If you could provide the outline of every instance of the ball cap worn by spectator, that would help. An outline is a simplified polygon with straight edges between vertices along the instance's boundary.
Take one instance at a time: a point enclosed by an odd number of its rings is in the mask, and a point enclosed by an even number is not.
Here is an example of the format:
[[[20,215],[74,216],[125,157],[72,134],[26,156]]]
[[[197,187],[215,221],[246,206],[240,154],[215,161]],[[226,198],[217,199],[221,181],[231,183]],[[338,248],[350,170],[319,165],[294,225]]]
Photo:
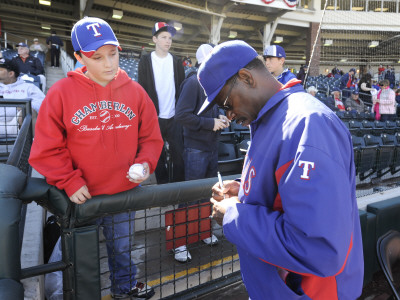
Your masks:
[[[271,45],[273,46],[268,46],[264,51],[263,55],[264,57],[266,56],[282,58],[286,58],[286,54],[283,48],[284,47],[282,47],[278,45]]]
[[[349,71],[349,72],[353,72],[356,73],[356,69],[355,68],[351,68]]]
[[[341,90],[337,87],[333,87],[331,90],[331,92],[333,92],[337,91],[341,92]]]
[[[209,44],[203,44],[197,49],[196,53],[196,57],[198,64],[204,63],[203,62],[210,53],[214,47]]]
[[[21,42],[17,44],[16,47],[27,47],[28,49],[28,45],[25,43]]]
[[[154,36],[160,32],[164,31],[168,31],[173,37],[176,33],[176,29],[168,24],[164,22],[156,22],[152,30],[152,35]]]
[[[241,69],[258,56],[256,50],[242,40],[234,40],[232,41],[224,42],[212,49],[212,51],[206,58],[201,65],[198,72],[198,79],[207,97],[199,111],[198,114],[206,111],[211,108],[215,98],[224,86],[227,80],[237,73]]]
[[[357,95],[359,94],[359,91],[356,89],[355,88],[352,92],[352,94]]]
[[[19,68],[17,63],[13,60],[9,60],[2,58],[0,60],[0,68],[3,68],[8,70],[9,71],[15,71],[17,78],[19,74]]]
[[[112,45],[116,46],[121,50],[119,43],[112,29],[109,24],[105,21],[99,18],[89,17],[85,17],[76,23],[73,28],[71,32],[71,39],[73,47],[75,51],[79,51],[85,55],[85,56],[90,57],[94,54],[97,49],[105,45]]]

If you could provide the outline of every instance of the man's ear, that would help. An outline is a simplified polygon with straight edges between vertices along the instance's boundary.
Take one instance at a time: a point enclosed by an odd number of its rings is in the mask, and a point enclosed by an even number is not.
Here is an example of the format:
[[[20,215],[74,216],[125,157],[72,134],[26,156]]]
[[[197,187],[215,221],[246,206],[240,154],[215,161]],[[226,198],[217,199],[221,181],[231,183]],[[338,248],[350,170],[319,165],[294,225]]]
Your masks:
[[[239,70],[238,75],[239,80],[240,80],[247,85],[252,86],[250,87],[255,87],[255,80],[253,75],[252,70],[247,69],[243,68]]]

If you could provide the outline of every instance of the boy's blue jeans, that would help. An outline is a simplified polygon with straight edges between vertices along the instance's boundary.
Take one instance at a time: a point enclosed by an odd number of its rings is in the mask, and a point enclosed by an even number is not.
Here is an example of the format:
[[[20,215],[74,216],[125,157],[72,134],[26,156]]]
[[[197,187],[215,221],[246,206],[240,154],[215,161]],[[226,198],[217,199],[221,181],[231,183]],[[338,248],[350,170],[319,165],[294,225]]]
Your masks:
[[[95,224],[103,227],[103,233],[106,239],[106,244],[108,256],[108,262],[110,273],[111,289],[111,293],[116,294],[125,294],[135,287],[137,281],[135,279],[137,271],[134,263],[131,259],[131,251],[133,242],[134,222],[135,212],[126,212],[97,219]]]

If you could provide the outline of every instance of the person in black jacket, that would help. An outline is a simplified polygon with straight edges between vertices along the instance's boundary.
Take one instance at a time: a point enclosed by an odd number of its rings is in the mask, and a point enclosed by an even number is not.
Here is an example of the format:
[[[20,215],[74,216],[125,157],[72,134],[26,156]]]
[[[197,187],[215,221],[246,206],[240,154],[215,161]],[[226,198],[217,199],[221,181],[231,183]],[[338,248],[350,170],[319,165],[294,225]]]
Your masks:
[[[45,92],[46,88],[46,78],[44,75],[44,69],[42,64],[40,60],[34,56],[30,55],[29,49],[27,44],[21,42],[17,45],[18,51],[18,56],[12,59],[17,63],[20,73],[21,74],[26,74],[35,79],[38,75],[38,82],[40,79],[40,83],[42,91]]]
[[[228,127],[230,122],[226,116],[220,113],[216,105],[211,109],[205,113],[199,116],[197,114],[205,100],[206,96],[196,76],[197,72],[195,71],[190,73],[181,86],[181,90],[176,109],[175,119],[183,125],[184,146],[185,180],[191,180],[216,177],[218,169],[218,137],[220,130]],[[198,49],[196,53],[197,63],[200,65],[213,48],[211,44],[203,44]],[[182,262],[190,260],[191,256],[184,245],[175,249],[175,260]],[[211,246],[219,241],[214,234],[202,241]],[[181,204],[180,207],[185,207]]]
[[[163,22],[157,22],[153,28],[153,41],[155,45],[155,51],[141,57],[138,68],[138,81],[146,91],[154,103],[158,116],[159,124],[162,136],[164,141],[168,142],[170,155],[172,163],[172,179],[169,175],[170,170],[166,168],[167,162],[165,151],[162,152],[155,172],[158,183],[166,183],[171,181],[175,182],[184,180],[183,144],[182,127],[174,118],[175,114],[175,108],[179,95],[179,89],[181,84],[185,77],[182,62],[175,56],[169,53],[172,42],[172,37],[176,32],[175,28]]]
[[[56,35],[56,31],[52,29],[51,36],[46,39],[46,42],[49,48],[50,48],[51,58],[51,67],[59,67],[60,48],[63,46],[63,43],[61,39]]]

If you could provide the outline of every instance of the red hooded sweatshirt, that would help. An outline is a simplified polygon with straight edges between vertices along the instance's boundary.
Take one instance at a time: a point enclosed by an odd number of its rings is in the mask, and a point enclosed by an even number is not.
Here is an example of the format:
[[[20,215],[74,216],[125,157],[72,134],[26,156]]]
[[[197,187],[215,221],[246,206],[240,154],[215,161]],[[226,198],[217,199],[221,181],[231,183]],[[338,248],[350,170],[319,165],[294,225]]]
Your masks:
[[[129,78],[125,71],[119,69],[114,79],[105,88],[85,76],[86,67],[68,73],[68,77],[59,81],[52,86],[43,102],[37,119],[35,136],[29,160],[32,167],[45,177],[48,183],[64,190],[69,197],[85,184],[92,196],[103,194],[114,194],[134,188],[138,185],[129,181],[126,176],[130,166],[135,163],[148,162],[151,173],[155,170],[163,145],[154,104],[141,86]]]

